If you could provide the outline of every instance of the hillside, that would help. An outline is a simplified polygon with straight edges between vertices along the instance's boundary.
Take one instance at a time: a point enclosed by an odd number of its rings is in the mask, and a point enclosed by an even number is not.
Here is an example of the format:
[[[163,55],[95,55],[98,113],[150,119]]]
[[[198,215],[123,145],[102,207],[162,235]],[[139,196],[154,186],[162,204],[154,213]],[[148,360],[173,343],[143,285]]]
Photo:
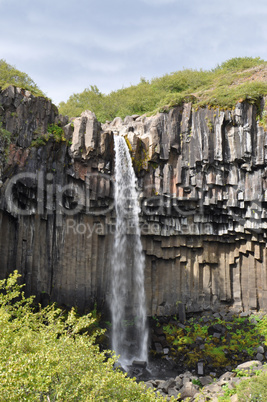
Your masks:
[[[4,60],[0,58],[0,88],[3,90],[9,86],[12,85],[23,88],[23,89],[31,91],[32,94],[36,96],[45,96],[43,92],[39,89],[36,83],[25,73],[20,71],[13,66],[9,64]]]
[[[84,110],[92,110],[100,122],[111,120],[118,116],[123,118],[128,115],[136,114],[140,115],[144,114],[151,115],[159,111],[164,112],[177,105],[190,101],[195,109],[207,105],[223,109],[231,108],[239,101],[247,100],[251,103],[255,103],[267,94],[267,62],[259,58],[245,57],[239,57],[228,60],[210,71],[186,69],[148,80],[141,78],[139,84],[120,89],[109,94],[101,93],[97,86],[91,85],[82,92],[71,95],[67,101],[59,103],[59,113],[77,118]],[[28,90],[35,96],[45,96],[34,81],[25,73],[20,71],[0,58],[0,86],[2,90],[12,85]]]
[[[84,110],[89,109],[95,113],[99,121],[113,120],[117,116],[124,117],[128,115],[139,114],[154,114],[158,111],[167,111],[172,107],[180,104],[185,101],[191,101],[195,109],[207,105],[224,109],[231,108],[239,101],[247,100],[251,103],[255,103],[263,96],[267,95],[267,62],[259,58],[244,57],[228,60],[210,71],[186,69],[168,74],[150,81],[141,78],[140,84],[114,91],[107,95],[101,93],[96,86],[91,86],[80,93],[73,94],[67,101],[59,104],[59,113],[75,117],[80,115]]]

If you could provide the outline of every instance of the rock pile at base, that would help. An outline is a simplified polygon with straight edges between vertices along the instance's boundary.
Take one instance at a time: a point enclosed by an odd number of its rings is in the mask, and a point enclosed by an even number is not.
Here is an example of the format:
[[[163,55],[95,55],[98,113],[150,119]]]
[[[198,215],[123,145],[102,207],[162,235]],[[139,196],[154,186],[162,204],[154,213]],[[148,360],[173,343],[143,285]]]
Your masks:
[[[164,396],[169,400],[173,397],[178,401],[186,400],[188,402],[204,402],[208,401],[217,402],[219,397],[224,395],[224,385],[230,390],[233,390],[240,382],[253,376],[256,372],[261,371],[267,372],[267,366],[256,360],[252,360],[244,363],[237,366],[236,370],[243,372],[241,377],[237,377],[236,371],[230,372],[226,372],[217,379],[210,376],[198,376],[188,371],[180,375],[175,378],[171,378],[165,381],[163,380],[150,380],[145,383],[147,387]],[[231,402],[237,402],[238,400],[237,396],[235,393],[231,398]]]

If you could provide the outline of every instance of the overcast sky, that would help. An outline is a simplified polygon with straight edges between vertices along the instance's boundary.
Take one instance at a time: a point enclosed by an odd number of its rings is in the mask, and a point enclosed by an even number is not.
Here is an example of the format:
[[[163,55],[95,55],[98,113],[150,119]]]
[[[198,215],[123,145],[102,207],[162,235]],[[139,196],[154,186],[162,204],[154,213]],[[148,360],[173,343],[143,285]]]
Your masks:
[[[185,68],[202,69],[214,68],[218,64],[233,57],[247,56],[260,57],[267,60],[267,0],[261,0],[91,0],[0,0],[0,57],[29,75],[46,94],[57,104],[61,101],[66,101],[71,94],[82,91],[91,85],[97,85],[101,92],[106,93],[139,82],[141,77],[148,79]]]

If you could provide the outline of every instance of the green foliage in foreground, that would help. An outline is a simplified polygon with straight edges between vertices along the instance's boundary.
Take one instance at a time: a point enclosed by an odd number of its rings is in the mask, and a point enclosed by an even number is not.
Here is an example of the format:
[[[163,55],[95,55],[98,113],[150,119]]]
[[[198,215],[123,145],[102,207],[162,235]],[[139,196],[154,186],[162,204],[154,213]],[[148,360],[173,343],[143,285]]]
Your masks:
[[[267,402],[267,371],[262,371],[248,379],[245,379],[238,384],[235,388],[229,388],[227,383],[222,387],[224,391],[224,395],[218,397],[219,402],[231,402],[231,396],[237,394],[239,402]]]
[[[113,370],[114,357],[107,358],[104,352],[100,352],[98,346],[94,344],[95,339],[99,332],[89,336],[90,329],[94,322],[91,314],[78,318],[73,309],[67,315],[54,306],[36,309],[33,304],[33,297],[25,298],[22,288],[17,282],[18,276],[16,271],[6,280],[0,281],[0,389],[1,401],[156,401],[164,401],[162,397],[156,397],[152,390],[145,390],[144,384],[138,384],[119,371]]]
[[[20,71],[6,62],[6,61],[0,58],[0,87],[2,90],[6,88],[10,85],[12,85],[31,91],[32,94],[38,96],[45,96],[43,92],[39,89],[36,83],[25,73]]]
[[[159,111],[167,111],[172,107],[180,104],[185,101],[192,101],[195,107],[201,107],[207,105],[214,107],[227,108],[231,108],[239,101],[247,100],[250,102],[257,102],[260,97],[267,94],[267,83],[263,81],[250,81],[250,77],[255,73],[255,68],[266,68],[267,62],[259,58],[243,57],[245,58],[234,58],[223,63],[211,71],[195,70],[187,69],[164,75],[163,77],[153,79],[149,81],[142,78],[139,84],[115,91],[107,95],[101,93],[96,86],[92,86],[86,89],[81,93],[72,94],[67,102],[60,102],[59,107],[60,113],[74,117],[80,115],[82,111],[89,109],[95,113],[99,121],[104,122],[120,115],[123,119],[126,115],[141,114],[150,114]]]
[[[254,376],[250,379],[242,381],[238,386],[237,390],[238,400],[238,401],[243,402],[266,402],[267,400],[267,372],[263,372],[257,376]]]

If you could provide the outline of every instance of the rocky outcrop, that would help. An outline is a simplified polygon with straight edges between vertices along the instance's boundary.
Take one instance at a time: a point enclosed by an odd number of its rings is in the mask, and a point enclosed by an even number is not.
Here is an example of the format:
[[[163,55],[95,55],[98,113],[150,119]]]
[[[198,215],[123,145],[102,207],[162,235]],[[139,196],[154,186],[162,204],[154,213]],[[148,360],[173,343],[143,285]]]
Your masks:
[[[118,118],[101,126],[92,112],[87,111],[71,122],[57,115],[57,110],[47,99],[34,97],[26,91],[10,87],[0,94],[0,114],[4,128],[12,133],[13,140],[2,175],[0,223],[1,249],[0,273],[2,277],[17,267],[22,274],[28,292],[38,294],[39,299],[52,299],[61,304],[76,305],[82,310],[86,310],[96,301],[101,306],[107,304],[110,292],[110,274],[115,216],[113,205],[113,174],[114,164],[113,135],[124,135],[131,152],[140,190],[142,240],[146,259],[146,289],[148,313],[162,315],[176,313],[179,304],[184,304],[188,312],[232,306],[235,310],[267,309],[266,215],[267,187],[267,133],[257,120],[258,108],[245,102],[237,104],[234,110],[223,111],[207,108],[196,110],[188,103],[156,116],[128,116],[123,120]],[[65,140],[60,142],[50,138],[45,145],[31,147],[32,141],[47,131],[47,125],[53,123],[59,124],[64,128]]]
[[[146,255],[147,281],[151,290],[150,305],[151,310],[159,315],[174,312],[176,303],[183,302],[189,312],[210,308],[231,302],[236,310],[266,308],[266,248],[266,131],[257,121],[257,107],[246,103],[239,103],[232,111],[220,111],[207,108],[193,111],[191,104],[185,104],[172,110],[167,114],[162,113],[152,117],[127,118],[118,126],[118,122],[105,125],[104,129],[118,131],[120,135],[125,135],[131,143],[134,163],[139,173],[139,183],[143,193],[142,215],[143,229],[143,242]],[[153,278],[161,278],[157,283]]]
[[[210,376],[198,376],[188,371],[183,374],[181,374],[175,378],[171,378],[167,380],[151,380],[146,382],[146,387],[153,390],[169,400],[173,397],[180,401],[186,401],[207,402],[209,401],[218,402],[223,396],[226,397],[226,390],[231,391],[231,398],[229,395],[229,401],[234,402],[238,402],[237,388],[241,383],[245,381],[247,385],[249,379],[252,383],[256,375],[265,375],[267,369],[267,365],[263,365],[258,361],[248,361],[237,366],[235,371],[222,374],[218,379]],[[238,371],[241,376],[236,376]]]
[[[12,135],[16,140],[17,147],[26,148],[30,146],[33,139],[34,139],[41,135],[46,133],[48,124],[54,123],[58,113],[57,109],[51,102],[51,101],[43,97],[34,97],[29,91],[14,87],[15,86],[10,86],[0,93],[0,117],[5,129],[12,133]]]

